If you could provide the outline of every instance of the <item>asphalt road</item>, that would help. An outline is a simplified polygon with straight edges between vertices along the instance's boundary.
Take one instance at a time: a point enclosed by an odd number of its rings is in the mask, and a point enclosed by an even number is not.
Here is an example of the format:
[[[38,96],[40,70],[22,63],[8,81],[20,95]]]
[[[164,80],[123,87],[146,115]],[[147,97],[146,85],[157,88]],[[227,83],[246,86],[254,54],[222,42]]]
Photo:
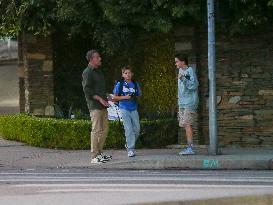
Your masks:
[[[81,205],[90,204],[108,205],[129,204],[139,204],[172,201],[203,200],[212,198],[231,197],[237,196],[273,194],[273,171],[173,171],[167,170],[163,171],[131,170],[103,170],[81,169],[44,169],[38,170],[30,169],[25,171],[11,170],[4,170],[0,172],[0,198],[1,204],[13,205],[20,203],[20,205],[30,205],[34,204],[45,205],[55,205],[60,204],[73,205],[77,204]]]

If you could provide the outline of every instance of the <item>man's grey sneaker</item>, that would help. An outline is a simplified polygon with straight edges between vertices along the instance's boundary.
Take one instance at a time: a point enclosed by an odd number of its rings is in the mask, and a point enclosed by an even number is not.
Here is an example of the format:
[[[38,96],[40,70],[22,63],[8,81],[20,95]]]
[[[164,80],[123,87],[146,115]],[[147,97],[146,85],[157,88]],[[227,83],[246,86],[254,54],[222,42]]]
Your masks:
[[[135,152],[131,150],[129,150],[128,153],[128,157],[134,157],[135,156]]]
[[[102,163],[106,163],[108,160],[103,159],[101,156],[102,155],[100,155],[96,156],[96,157],[91,159],[91,163],[94,164],[92,163],[97,164]]]
[[[191,148],[193,147],[188,147],[179,152],[179,155],[194,155],[195,153],[193,149]]]
[[[101,158],[102,158],[107,161],[111,160],[112,158],[112,156],[111,155],[107,155],[103,153],[100,154]]]

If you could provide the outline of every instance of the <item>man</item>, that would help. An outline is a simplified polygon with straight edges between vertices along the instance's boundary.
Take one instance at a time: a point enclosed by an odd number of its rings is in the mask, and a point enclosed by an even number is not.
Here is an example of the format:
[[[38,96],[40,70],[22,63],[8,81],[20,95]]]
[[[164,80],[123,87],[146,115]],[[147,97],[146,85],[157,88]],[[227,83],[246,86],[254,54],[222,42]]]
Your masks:
[[[198,80],[196,75],[193,69],[188,65],[188,61],[187,57],[181,56],[175,56],[175,66],[179,69],[178,80],[178,94],[179,116],[179,126],[185,128],[187,141],[188,146],[178,154],[185,155],[195,154],[193,147],[193,133],[192,126],[194,122],[197,113],[198,103]]]
[[[108,125],[108,119],[107,108],[109,105],[107,101],[106,94],[106,84],[104,76],[102,72],[99,68],[101,65],[101,58],[99,53],[95,50],[91,50],[87,52],[86,57],[87,61],[89,62],[87,68],[83,71],[82,76],[83,80],[82,81],[83,92],[84,92],[90,114],[92,126],[91,135],[91,163],[104,163],[110,160],[113,156],[104,155],[102,151],[103,151],[103,146],[108,133],[109,126]]]

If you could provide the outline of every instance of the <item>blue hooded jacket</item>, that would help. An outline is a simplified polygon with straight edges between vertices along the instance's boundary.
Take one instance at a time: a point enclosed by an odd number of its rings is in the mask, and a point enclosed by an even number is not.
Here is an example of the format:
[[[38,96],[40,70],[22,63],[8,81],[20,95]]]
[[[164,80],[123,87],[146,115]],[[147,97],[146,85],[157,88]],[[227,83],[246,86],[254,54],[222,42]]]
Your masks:
[[[180,79],[178,79],[178,102],[179,108],[186,108],[192,110],[196,110],[198,106],[199,101],[198,96],[198,84],[199,86],[198,80],[196,74],[192,68],[190,67],[188,67],[188,68],[184,70],[181,68],[179,68],[179,74],[183,74],[181,75],[186,76],[188,77],[183,77]]]

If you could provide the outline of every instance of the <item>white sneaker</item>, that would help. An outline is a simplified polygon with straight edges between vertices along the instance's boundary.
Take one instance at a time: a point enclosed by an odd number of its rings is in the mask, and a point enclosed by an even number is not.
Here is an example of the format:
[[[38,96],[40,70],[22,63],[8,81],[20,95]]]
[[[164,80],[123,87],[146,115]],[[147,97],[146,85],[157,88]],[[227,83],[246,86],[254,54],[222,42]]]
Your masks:
[[[111,155],[107,155],[103,153],[100,154],[101,158],[102,158],[106,161],[108,161],[112,159],[112,156]]]
[[[129,150],[128,153],[128,157],[134,157],[135,156],[135,152],[131,150]]]
[[[179,155],[194,155],[195,153],[192,147],[188,147],[186,148],[180,152],[179,151]]]
[[[101,163],[105,163],[109,160],[102,159],[104,158],[100,155],[96,156],[96,157],[91,159],[91,163],[94,164],[92,163],[96,164]]]

